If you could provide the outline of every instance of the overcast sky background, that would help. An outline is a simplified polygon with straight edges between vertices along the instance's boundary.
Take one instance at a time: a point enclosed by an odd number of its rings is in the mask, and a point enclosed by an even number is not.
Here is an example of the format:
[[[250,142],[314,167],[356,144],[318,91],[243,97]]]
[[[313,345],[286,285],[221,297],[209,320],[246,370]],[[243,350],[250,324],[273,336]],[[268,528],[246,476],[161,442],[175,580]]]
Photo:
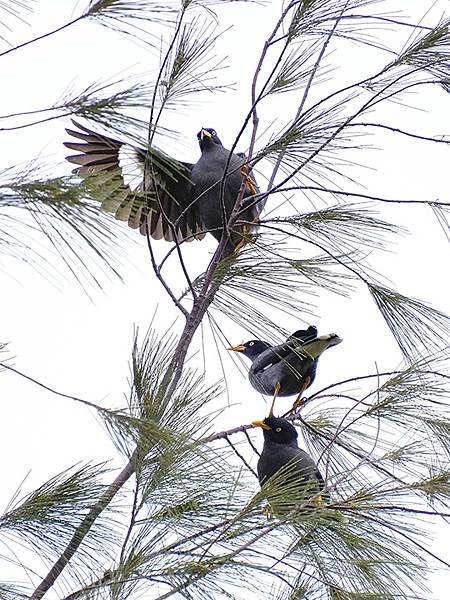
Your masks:
[[[162,333],[178,316],[153,275],[144,238],[132,233],[123,253],[125,281],[105,280],[103,290],[90,289],[91,299],[71,280],[52,272],[45,280],[28,265],[3,256],[0,277],[2,294],[1,341],[8,342],[17,368],[56,390],[110,407],[122,407],[128,388],[129,363],[135,326],[145,332],[156,309],[155,324]],[[95,415],[81,405],[48,393],[10,373],[1,373],[1,398],[0,443],[3,466],[0,506],[2,510],[25,476],[29,474],[23,489],[30,490],[69,466],[81,462],[107,460],[120,467],[123,463]],[[92,83],[133,73],[152,80],[158,65],[157,54],[94,23],[85,22],[1,59],[3,91],[0,101],[0,115],[48,107],[70,86],[78,90]],[[231,4],[219,10],[219,29],[234,26],[217,44],[217,55],[229,54],[229,68],[222,73],[225,80],[236,83],[232,91],[200,95],[193,106],[166,115],[172,127],[182,131],[178,140],[158,140],[160,146],[180,159],[195,162],[198,156],[196,133],[202,125],[216,128],[225,146],[230,147],[250,105],[250,82],[261,47],[279,12],[278,1],[264,6]],[[321,333],[337,332],[345,341],[323,356],[313,391],[344,378],[397,367],[401,362],[400,351],[366,291],[362,289],[347,299],[324,291],[317,300],[316,316],[286,315],[281,325],[293,331],[306,323],[315,323]],[[436,308],[448,309],[448,244],[429,208],[388,206],[382,216],[408,228],[410,234],[396,238],[389,253],[374,253],[370,263],[403,293],[428,301]],[[350,171],[371,195],[394,198],[449,200],[449,148],[385,134],[373,138],[374,149],[355,155],[361,166]],[[12,132],[0,131],[0,167],[23,164],[39,155],[55,174],[70,173],[71,167],[65,161],[68,118]],[[432,89],[410,97],[411,108],[390,103],[382,111],[387,123],[426,135],[449,134],[449,99],[442,90]],[[263,399],[254,391],[223,348],[219,351],[225,365],[229,394],[222,404],[231,403],[216,426],[219,431],[264,416],[266,408]],[[15,21],[13,33],[0,32],[16,44],[55,28],[79,12],[82,2],[38,0],[28,25]],[[386,61],[386,55],[360,46],[356,53],[350,44],[340,44],[328,60],[337,68],[316,93],[336,88],[373,70],[374,60]],[[282,97],[261,107],[260,122],[281,128],[286,111],[296,112],[295,99]],[[187,248],[188,264],[206,264],[216,244],[210,238]],[[222,376],[209,331],[204,330],[208,351],[206,379],[212,383]],[[436,600],[447,597],[450,575],[436,572],[430,583]],[[435,551],[448,558],[449,528],[441,523],[436,530]],[[221,318],[229,340],[236,344],[251,337],[251,323],[247,332]],[[418,20],[430,7],[428,0],[407,2],[411,21]],[[449,3],[437,0],[424,22],[433,25]],[[409,35],[404,30],[395,45],[400,50]],[[394,10],[404,3],[387,0],[385,6]],[[249,137],[244,137],[237,150],[244,151]],[[201,352],[193,359],[203,368]],[[284,399],[279,406],[287,408],[291,399]],[[8,568],[0,564],[3,579]],[[168,246],[161,241],[161,253]]]

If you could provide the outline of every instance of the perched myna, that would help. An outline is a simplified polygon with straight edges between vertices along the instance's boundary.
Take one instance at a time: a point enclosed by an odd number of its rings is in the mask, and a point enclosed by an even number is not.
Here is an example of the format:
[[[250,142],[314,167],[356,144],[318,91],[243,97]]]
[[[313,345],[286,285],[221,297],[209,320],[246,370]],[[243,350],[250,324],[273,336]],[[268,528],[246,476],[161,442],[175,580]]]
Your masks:
[[[256,230],[256,223],[265,201],[255,203],[254,197],[259,191],[246,163],[245,154],[231,154],[222,144],[214,129],[202,128],[198,134],[201,156],[196,164],[178,161],[153,148],[139,148],[97,133],[74,121],[76,130],[66,129],[71,136],[80,139],[83,143],[65,142],[64,146],[81,153],[69,156],[67,160],[80,166],[73,172],[79,175],[102,173],[105,183],[99,191],[103,208],[114,213],[117,219],[128,221],[129,226],[140,230],[143,235],[149,234],[153,238],[180,242],[203,238],[208,231],[217,239],[221,239],[224,226],[229,218],[243,184],[244,191],[239,218],[240,223],[236,223],[231,234],[225,255],[234,250],[244,237]]]
[[[257,391],[265,395],[273,395],[273,403],[278,396],[289,396],[297,394],[293,409],[301,405],[303,392],[314,382],[319,357],[327,349],[340,343],[342,339],[335,333],[317,337],[317,329],[311,325],[308,329],[296,331],[282,345],[272,346],[266,342],[259,340],[251,340],[241,345],[230,347],[229,350],[241,352],[253,362],[248,373],[250,382]]]
[[[285,510],[297,502],[305,501],[309,497],[316,495],[324,489],[325,482],[314,461],[306,452],[298,447],[297,439],[298,435],[296,429],[288,420],[270,415],[262,421],[253,421],[254,425],[262,428],[264,437],[263,449],[257,464],[258,478],[261,486],[279,472],[281,476],[280,486],[286,485],[286,494],[288,498],[279,498],[277,494],[268,498],[272,508],[279,512],[282,504]]]

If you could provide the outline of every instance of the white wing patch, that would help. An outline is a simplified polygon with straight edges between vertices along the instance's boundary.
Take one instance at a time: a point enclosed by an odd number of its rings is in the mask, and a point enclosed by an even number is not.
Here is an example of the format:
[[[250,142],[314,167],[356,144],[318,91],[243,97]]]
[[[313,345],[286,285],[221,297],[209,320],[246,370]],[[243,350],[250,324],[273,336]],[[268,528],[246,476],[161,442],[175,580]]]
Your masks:
[[[133,146],[124,143],[120,148],[118,154],[118,160],[121,171],[124,184],[129,187],[133,191],[138,191],[143,189],[144,177],[144,164],[141,156]]]

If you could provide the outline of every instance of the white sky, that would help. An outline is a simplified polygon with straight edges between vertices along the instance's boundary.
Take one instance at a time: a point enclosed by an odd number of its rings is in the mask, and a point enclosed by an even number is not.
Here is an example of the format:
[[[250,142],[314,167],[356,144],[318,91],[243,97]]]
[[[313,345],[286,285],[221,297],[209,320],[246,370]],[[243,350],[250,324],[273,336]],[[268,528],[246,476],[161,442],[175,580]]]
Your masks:
[[[106,281],[102,292],[91,289],[92,301],[71,281],[44,279],[26,265],[7,258],[0,272],[3,305],[0,341],[8,341],[18,369],[57,390],[111,407],[121,406],[128,389],[127,381],[134,326],[144,333],[157,306],[157,323],[161,331],[178,316],[152,274],[144,239],[136,235],[134,244],[130,242],[123,257],[125,283]],[[2,510],[28,471],[27,491],[75,462],[111,460],[120,466],[115,450],[95,416],[82,406],[43,391],[9,373],[1,373],[2,418],[0,422],[0,449],[4,458],[0,505]],[[85,22],[1,59],[3,91],[0,101],[0,115],[49,106],[70,85],[76,89],[120,74],[141,73],[150,80],[158,64],[155,54],[96,24]],[[196,133],[202,125],[216,128],[226,148],[230,146],[250,103],[250,80],[265,37],[278,13],[277,1],[264,6],[229,5],[220,11],[220,27],[234,26],[218,45],[217,54],[228,51],[230,68],[222,76],[237,83],[233,91],[202,95],[195,106],[169,115],[170,123],[183,132],[183,139],[164,148],[184,160],[195,161],[198,156]],[[402,357],[367,292],[360,290],[350,300],[324,292],[317,300],[317,318],[299,315],[286,316],[281,324],[291,331],[313,321],[321,333],[338,332],[345,341],[324,356],[312,391],[341,379],[374,371],[375,362],[380,370],[396,368]],[[418,207],[388,207],[382,216],[409,228],[410,235],[396,239],[391,253],[372,255],[372,265],[404,293],[425,300],[442,309],[448,308],[448,245],[429,209]],[[372,169],[352,168],[352,176],[363,183],[368,193],[395,198],[449,200],[449,148],[387,134],[373,143],[384,150],[356,154],[357,160]],[[64,164],[67,118],[43,125],[0,134],[0,167],[20,164],[40,154],[61,173],[70,173],[70,165]],[[449,132],[448,99],[442,90],[430,90],[409,100],[419,110],[391,104],[385,106],[385,123],[428,135]],[[264,402],[237,370],[223,349],[231,405],[216,427],[221,430],[264,416]],[[12,42],[20,42],[57,27],[70,17],[76,3],[69,1],[38,0],[29,26],[15,22],[14,32],[6,35]],[[334,77],[342,82],[359,77],[376,59],[375,52],[343,46],[332,55],[337,68],[319,90],[335,89]],[[286,110],[295,113],[295,101],[282,98],[261,108],[261,123],[282,126]],[[205,264],[216,244],[210,239],[192,244],[188,251],[188,264]],[[436,600],[446,597],[450,579],[448,572],[435,574],[429,582]],[[440,524],[433,550],[450,558],[448,550],[449,528]],[[211,383],[221,377],[216,355],[210,353],[207,362],[207,378]],[[250,334],[227,322],[227,337],[236,344],[248,338]],[[428,0],[417,0],[407,5],[417,19],[430,7]],[[433,24],[449,3],[438,0],[426,20]],[[394,9],[404,4],[393,0],[384,4]],[[246,137],[237,150],[245,150]],[[396,44],[400,49],[407,32]],[[2,579],[7,578],[1,565]]]

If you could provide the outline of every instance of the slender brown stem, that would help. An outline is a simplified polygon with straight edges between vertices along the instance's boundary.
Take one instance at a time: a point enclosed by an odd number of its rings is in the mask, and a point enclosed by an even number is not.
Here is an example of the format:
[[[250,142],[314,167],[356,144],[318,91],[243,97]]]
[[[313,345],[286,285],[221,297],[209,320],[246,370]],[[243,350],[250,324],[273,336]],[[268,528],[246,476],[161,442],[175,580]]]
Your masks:
[[[275,193],[282,193],[290,191],[305,190],[323,192],[335,195],[339,195],[347,197],[352,197],[388,203],[407,204],[415,204],[441,206],[445,206],[450,207],[450,202],[444,202],[432,200],[395,199],[391,199],[382,197],[359,193],[326,188],[318,186],[289,186],[278,189]],[[262,223],[278,222],[276,223],[288,222],[287,220],[279,219],[274,220],[263,220]]]
[[[188,316],[188,312],[181,303],[176,297],[173,293],[170,287],[165,280],[161,274],[155,259],[150,236],[147,226],[147,244],[150,256],[152,267],[155,275],[160,282],[164,289],[171,299],[175,305],[182,313],[186,317]]]
[[[436,139],[436,137],[426,136],[421,135],[406,131],[402,129],[395,127],[379,123],[369,122],[359,122],[350,124],[349,123],[349,127],[359,127],[357,126],[379,128],[387,130],[394,133],[398,133],[402,135],[423,141],[427,141],[440,144],[450,145],[450,140],[442,139]],[[446,134],[441,134],[440,137],[444,138]]]
[[[334,34],[340,20],[347,6],[348,2],[342,10],[340,16],[335,21],[331,30],[327,36],[323,44],[313,68],[312,69],[303,93],[296,115],[294,119],[294,124],[298,121],[301,115],[311,87],[327,48]],[[288,148],[282,148],[278,156],[270,177],[267,188],[268,192],[272,189],[274,181],[282,162]]]
[[[86,13],[81,15],[59,27],[53,30],[29,40],[0,53],[0,57],[4,56],[19,49],[23,48],[36,42],[49,37],[54,34],[59,32],[80,21],[89,15]]]
[[[254,429],[256,427],[251,424],[242,425],[225,431],[218,432],[200,440],[201,443],[209,443],[216,440],[224,439],[229,436],[240,432],[244,432],[250,429]]]
[[[238,457],[244,464],[249,471],[257,478],[259,478],[257,474],[254,470],[249,464],[243,456],[237,449],[233,443],[231,441],[228,436],[229,435],[225,435],[224,439],[226,440],[229,445],[233,450]]]
[[[50,589],[69,562],[99,515],[110,503],[116,494],[134,473],[134,453],[130,460],[121,472],[109,486],[96,504],[94,505],[73,534],[72,538],[61,555],[51,568],[47,574],[37,587],[31,596],[29,600],[38,600],[44,596],[46,592]]]

